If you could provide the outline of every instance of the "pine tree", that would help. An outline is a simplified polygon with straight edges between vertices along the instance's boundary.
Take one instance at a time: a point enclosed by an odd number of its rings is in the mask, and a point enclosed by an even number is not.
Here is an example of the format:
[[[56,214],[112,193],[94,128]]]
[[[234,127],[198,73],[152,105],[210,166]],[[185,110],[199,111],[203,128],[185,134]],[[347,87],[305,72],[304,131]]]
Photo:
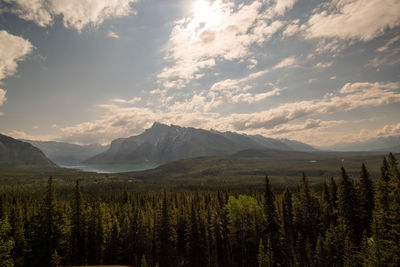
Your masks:
[[[9,223],[7,218],[3,218],[5,219],[0,219],[0,265],[6,267],[12,267],[14,266],[14,262],[12,256],[12,251],[14,247],[14,241],[11,237],[10,235],[11,227]]]
[[[266,234],[266,240],[270,239],[271,253],[272,254],[271,258],[278,259],[280,235],[279,230],[279,225],[277,221],[277,215],[276,208],[274,202],[275,198],[270,186],[269,179],[267,175],[265,178],[264,205],[264,211],[266,218],[266,228],[265,226]]]
[[[15,266],[19,267],[24,265],[24,261],[25,255],[27,248],[27,242],[26,242],[23,216],[21,208],[18,204],[14,202],[12,211],[10,216],[11,228],[11,235],[15,243],[12,253],[13,258],[15,263]]]
[[[386,182],[390,181],[389,180],[389,167],[386,157],[384,157],[383,160],[381,168],[380,167],[381,173],[381,179],[382,179]]]
[[[339,182],[338,191],[338,212],[340,217],[341,217],[345,227],[350,232],[350,236],[351,240],[354,244],[359,244],[361,237],[360,229],[358,225],[358,220],[359,222],[356,205],[358,202],[355,190],[352,182],[346,173],[346,172],[343,166],[341,169],[341,174]]]
[[[145,255],[143,253],[141,260],[140,267],[147,267],[148,266],[147,263]]]
[[[372,213],[374,206],[374,198],[372,181],[370,180],[368,172],[365,165],[364,166],[364,162],[361,167],[360,177],[358,182],[359,204],[360,219],[362,226],[363,230],[366,230],[369,235],[371,233]]]
[[[390,231],[390,241],[392,244],[391,250],[392,258],[391,256],[392,262],[390,263],[400,265],[400,173],[397,164],[397,160],[391,152],[388,157],[389,167],[389,176],[390,178],[388,183],[389,189],[389,209]]]
[[[167,193],[164,189],[163,195],[160,220],[159,230],[158,234],[159,246],[159,267],[171,267],[176,266],[176,231],[174,227],[172,218],[169,207],[170,203],[168,199]]]
[[[293,217],[293,213],[292,196],[288,188],[286,188],[283,194],[282,199],[282,231],[284,239],[285,244],[282,248],[286,250],[286,262],[288,262],[288,265],[292,265],[294,261],[293,262],[295,252],[294,251],[294,245],[295,241],[294,232]]]
[[[37,244],[33,247],[31,253],[34,261],[30,263],[34,266],[46,266],[50,265],[52,255],[57,250],[59,257],[63,258],[59,253],[66,250],[65,249],[66,231],[64,218],[59,206],[57,200],[52,177],[49,177],[47,188],[41,208],[39,218],[39,227],[36,237]]]
[[[78,265],[85,265],[85,225],[83,211],[84,204],[83,202],[79,184],[79,182],[77,179],[75,189],[75,196],[73,206],[72,226],[71,233],[71,238],[72,260],[73,264]]]
[[[308,239],[312,247],[316,247],[315,246],[320,230],[320,208],[318,200],[313,194],[309,187],[308,180],[303,172],[298,198],[297,208],[296,215],[296,221],[297,227],[301,234],[302,238],[304,238],[304,243]]]

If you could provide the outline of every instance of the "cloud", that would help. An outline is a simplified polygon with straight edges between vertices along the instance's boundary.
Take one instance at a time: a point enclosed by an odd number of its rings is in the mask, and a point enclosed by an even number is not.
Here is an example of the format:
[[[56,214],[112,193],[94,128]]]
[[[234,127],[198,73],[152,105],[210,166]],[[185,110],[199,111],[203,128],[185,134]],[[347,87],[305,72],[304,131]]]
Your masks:
[[[96,26],[102,23],[106,19],[122,17],[132,14],[131,4],[138,1],[136,0],[6,0],[6,2],[12,5],[11,11],[22,19],[35,22],[38,26],[45,27],[51,25],[54,21],[56,16],[61,16],[65,27],[74,28],[80,32],[85,26],[89,25]]]
[[[292,36],[299,32],[300,32],[300,28],[298,24],[299,24],[299,20],[294,20],[288,25],[286,27],[282,33],[282,36],[285,38]]]
[[[44,27],[53,23],[53,16],[49,10],[50,2],[45,0],[5,0],[5,2],[13,5],[11,11],[16,15],[25,20],[31,21],[35,22],[38,26]]]
[[[400,35],[398,36],[396,36],[392,38],[388,41],[387,41],[385,45],[380,47],[376,49],[376,51],[381,52],[387,51],[393,44],[400,40]]]
[[[252,56],[251,48],[255,45],[261,45],[267,41],[285,25],[284,22],[277,20],[272,21],[271,18],[284,10],[286,10],[292,6],[292,1],[278,1],[279,6],[276,11],[273,6],[265,6],[264,1],[254,1],[248,4],[243,4],[235,5],[233,1],[227,1],[217,0],[209,4],[205,4],[200,14],[194,12],[193,16],[175,22],[167,44],[164,49],[166,54],[164,58],[169,64],[158,74],[159,84],[167,89],[174,88],[182,88],[188,85],[192,80],[196,79],[198,74],[205,69],[209,69],[215,66],[220,62],[225,61],[231,61],[244,59]]]
[[[296,59],[293,57],[289,57],[282,60],[282,61],[275,65],[272,69],[274,70],[282,68],[292,67],[296,67]]]
[[[0,80],[15,74],[17,70],[18,62],[23,60],[27,54],[28,54],[32,51],[34,47],[29,41],[24,39],[21,37],[10,34],[3,30],[0,33]]]
[[[311,117],[326,114],[349,111],[361,108],[366,108],[394,103],[400,103],[400,83],[382,82],[375,83],[347,83],[334,94],[327,94],[322,99],[306,100],[286,103],[273,108],[250,113],[224,115],[207,111],[207,106],[215,105],[224,95],[209,99],[208,95],[200,94],[182,102],[176,102],[168,108],[130,107],[112,104],[100,106],[100,108],[106,109],[108,115],[98,120],[93,121],[62,128],[64,135],[62,140],[83,143],[91,143],[95,142],[106,143],[116,138],[139,134],[155,121],[172,124],[225,131],[235,131],[249,133],[257,133],[279,137],[287,137],[310,141],[315,144],[319,141],[327,143],[331,142],[328,137],[337,139],[339,135],[321,133],[320,131],[345,123],[341,121],[325,121]],[[279,88],[265,94],[245,95],[238,101],[247,102],[256,101],[279,93]],[[304,124],[291,124],[298,119],[305,119]],[[394,132],[397,128],[390,129],[386,130]],[[226,103],[224,98],[221,103]]]
[[[281,88],[276,88],[271,91],[263,93],[255,94],[248,93],[244,93],[232,96],[232,102],[234,103],[238,103],[242,102],[251,104],[257,102],[261,101],[273,96],[277,96],[280,95]]]
[[[393,43],[394,44],[400,40],[400,36],[396,36],[388,41],[382,46],[376,49],[377,53],[378,52],[376,56],[370,60],[366,66],[369,67],[378,68],[382,66],[387,66],[394,65],[400,63],[400,47],[396,46],[393,47]]]
[[[112,99],[112,102],[126,104],[133,104],[141,101],[141,98],[139,97],[135,97],[129,100],[126,100],[118,98],[116,98]]]
[[[0,88],[0,106],[2,106],[7,99],[6,97],[6,93],[7,91],[3,89]]]
[[[314,130],[318,129],[318,130],[331,128],[344,123],[346,122],[342,120],[323,121],[319,119],[308,119],[302,124],[288,124],[283,126],[275,127],[274,129],[267,131],[268,135],[279,136],[283,137],[282,136],[282,134],[289,134],[294,132],[297,133],[306,131],[308,132],[311,130],[315,131]]]
[[[298,0],[278,0],[274,1],[276,2],[274,7],[274,11],[279,15],[284,15],[286,11],[292,8],[297,1]]]
[[[275,70],[283,68],[297,67],[296,63],[296,59],[293,57],[287,57],[276,64],[272,67],[256,72],[254,72],[245,77],[238,79],[226,79],[215,83],[211,86],[210,90],[215,92],[232,91],[246,91],[252,87],[246,86],[241,86],[241,84],[245,83],[258,78],[271,72],[271,70]]]
[[[333,62],[320,62],[316,64],[315,67],[316,68],[327,68],[332,66],[333,64]]]
[[[279,125],[304,117],[352,110],[363,107],[369,107],[385,105],[400,102],[400,93],[396,92],[400,87],[400,83],[347,83],[344,87],[340,89],[338,94],[327,94],[323,99],[307,100],[283,104],[275,108],[256,113],[248,114],[232,114],[225,118],[226,123],[232,125],[235,130],[242,131],[250,129],[271,129]]]
[[[248,69],[252,69],[257,66],[258,62],[256,58],[252,57],[254,58],[251,58],[248,60],[249,64],[247,67]]]
[[[327,7],[326,4],[321,5],[322,8],[310,17],[306,26],[305,35],[308,38],[332,38],[349,39],[365,41],[371,40],[380,35],[388,28],[393,28],[400,25],[400,2],[396,0],[336,0],[329,3]]]
[[[116,33],[112,31],[109,31],[107,35],[108,37],[118,39],[121,37]]]
[[[28,134],[23,131],[15,130],[11,131],[2,133],[8,136],[10,136],[16,139],[32,140],[43,141],[48,141],[55,140],[56,138],[55,136],[47,135],[32,135]]]

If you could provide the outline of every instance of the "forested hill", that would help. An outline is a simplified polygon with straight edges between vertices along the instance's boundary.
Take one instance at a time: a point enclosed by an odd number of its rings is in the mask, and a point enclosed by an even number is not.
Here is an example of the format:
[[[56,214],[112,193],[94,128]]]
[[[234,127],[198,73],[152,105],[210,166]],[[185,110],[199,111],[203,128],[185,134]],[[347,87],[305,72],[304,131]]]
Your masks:
[[[56,168],[57,166],[45,156],[41,150],[28,143],[20,141],[5,135],[0,134],[0,168]]]

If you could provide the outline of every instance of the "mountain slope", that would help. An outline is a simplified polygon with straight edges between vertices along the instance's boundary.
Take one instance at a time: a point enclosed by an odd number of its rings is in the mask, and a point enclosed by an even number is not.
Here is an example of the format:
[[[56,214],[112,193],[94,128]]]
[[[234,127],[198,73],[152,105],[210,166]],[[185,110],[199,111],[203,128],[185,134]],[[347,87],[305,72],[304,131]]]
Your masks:
[[[127,163],[136,164],[160,164],[181,159],[202,156],[207,156],[228,155],[240,151],[243,147],[220,135],[206,130],[191,128],[186,128],[173,125],[169,126],[155,122],[152,127],[139,135],[126,138],[117,139],[112,142],[109,150],[93,157],[85,162],[89,164],[112,164],[116,163],[121,164]]]
[[[389,136],[385,137],[373,138],[360,142],[349,142],[345,143],[345,142],[335,144],[331,146],[324,148],[326,149],[338,151],[387,151],[398,152],[400,145],[400,135],[395,136]]]
[[[29,143],[35,146],[42,150],[45,155],[51,160],[56,163],[60,165],[65,165],[69,166],[76,165],[94,156],[107,150],[109,146],[102,146],[98,144],[95,144],[83,146],[68,143],[51,141],[44,141],[22,140]]]
[[[58,166],[48,159],[41,150],[31,144],[17,140],[13,138],[0,134],[0,168],[54,168]]]
[[[264,148],[281,150],[290,151],[318,151],[314,148],[306,144],[300,142],[287,139],[277,139],[269,138],[259,135],[252,135],[240,134],[233,132],[223,132],[213,131],[219,134],[230,140],[235,143],[241,145],[245,149],[249,149],[253,148],[257,149]]]

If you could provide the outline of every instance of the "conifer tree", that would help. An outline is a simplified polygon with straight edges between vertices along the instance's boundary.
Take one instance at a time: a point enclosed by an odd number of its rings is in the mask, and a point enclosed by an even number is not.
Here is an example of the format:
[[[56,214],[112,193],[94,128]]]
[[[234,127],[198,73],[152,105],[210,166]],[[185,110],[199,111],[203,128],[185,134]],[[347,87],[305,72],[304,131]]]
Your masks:
[[[341,168],[341,173],[338,188],[338,212],[346,229],[350,232],[350,237],[351,241],[355,244],[359,244],[361,237],[360,228],[358,225],[358,220],[359,222],[356,205],[358,202],[355,190],[352,182],[346,173],[344,167]]]
[[[381,179],[382,179],[386,182],[390,181],[389,180],[389,167],[386,157],[384,157],[383,160],[381,168],[380,167],[381,173]]]
[[[34,257],[34,262],[30,264],[36,266],[46,266],[50,265],[52,256],[57,250],[57,255],[62,259],[63,255],[65,255],[65,251],[66,231],[64,218],[57,201],[56,194],[53,184],[53,180],[51,176],[48,181],[47,189],[44,198],[41,208],[39,217],[40,228],[38,229],[37,238],[38,244],[32,248],[32,254]],[[63,254],[59,253],[63,251]]]
[[[163,194],[161,211],[160,218],[160,222],[158,235],[159,245],[159,267],[171,267],[176,266],[176,232],[174,227],[172,218],[169,207],[170,203],[168,199],[167,192],[164,190]]]
[[[11,229],[11,235],[15,243],[12,253],[13,258],[16,267],[19,267],[24,265],[25,254],[27,249],[27,241],[26,243],[24,224],[22,211],[20,206],[14,201],[12,211],[10,215]]]
[[[11,227],[9,223],[7,218],[3,218],[5,219],[0,219],[0,265],[6,267],[12,267],[14,266],[14,262],[12,256],[12,251],[14,247],[14,241],[10,236]]]
[[[277,215],[276,208],[274,203],[275,199],[274,195],[271,189],[268,176],[266,176],[265,179],[264,203],[264,211],[266,218],[266,228],[265,226],[266,234],[266,240],[270,239],[271,252],[272,254],[271,258],[278,258],[279,250],[280,233],[279,232],[279,225],[277,221]]]
[[[73,211],[72,221],[71,238],[72,260],[73,264],[77,265],[81,265],[85,264],[85,223],[84,219],[83,210],[84,205],[80,189],[79,182],[77,179],[76,183],[74,196]]]
[[[360,215],[360,219],[362,226],[363,230],[367,230],[367,233],[371,233],[372,213],[374,205],[374,201],[373,188],[372,181],[370,180],[368,172],[365,165],[364,166],[364,162],[361,167],[360,177],[358,183],[359,206]]]
[[[289,265],[293,263],[294,253],[294,245],[295,239],[294,235],[293,214],[292,196],[288,188],[286,188],[283,194],[282,199],[282,231],[284,239],[285,244],[283,248],[286,252],[286,261]]]

